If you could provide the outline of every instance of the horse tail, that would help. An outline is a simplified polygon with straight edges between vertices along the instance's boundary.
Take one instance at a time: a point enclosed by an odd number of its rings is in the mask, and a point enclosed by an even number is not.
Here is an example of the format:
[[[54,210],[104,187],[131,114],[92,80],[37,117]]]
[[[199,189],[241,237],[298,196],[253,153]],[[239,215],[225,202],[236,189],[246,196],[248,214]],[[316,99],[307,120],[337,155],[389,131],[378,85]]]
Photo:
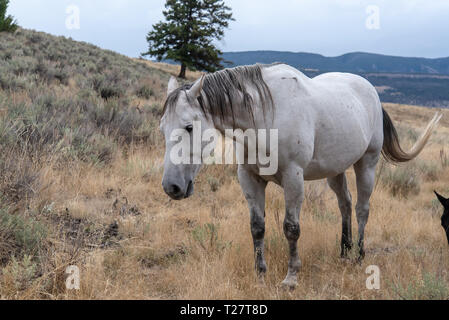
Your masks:
[[[400,144],[398,134],[396,129],[390,117],[387,112],[383,108],[383,117],[384,137],[384,141],[382,153],[386,160],[392,163],[402,163],[410,161],[414,159],[422,152],[424,148],[427,144],[430,138],[433,131],[441,119],[443,114],[437,113],[429,124],[424,132],[413,147],[409,153],[403,150]]]

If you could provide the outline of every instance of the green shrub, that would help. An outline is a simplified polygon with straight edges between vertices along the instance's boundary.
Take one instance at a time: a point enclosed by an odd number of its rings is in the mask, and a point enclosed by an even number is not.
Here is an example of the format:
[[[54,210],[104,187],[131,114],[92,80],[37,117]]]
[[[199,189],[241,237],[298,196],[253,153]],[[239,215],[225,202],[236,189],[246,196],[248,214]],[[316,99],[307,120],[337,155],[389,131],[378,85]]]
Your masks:
[[[201,226],[196,227],[192,232],[192,236],[195,241],[206,251],[210,253],[221,253],[227,248],[231,247],[232,243],[224,241],[219,237],[218,231],[220,227],[212,223]]]
[[[149,100],[154,94],[152,88],[146,85],[143,85],[137,89],[136,94],[138,97]]]
[[[0,195],[5,203],[10,204],[17,204],[23,200],[28,200],[35,194],[35,190],[39,182],[37,173],[35,167],[31,161],[25,157],[19,160],[13,157],[13,154],[7,152],[0,159],[0,172],[3,172],[0,176]]]
[[[413,143],[416,143],[418,140],[420,136],[420,135],[415,129],[411,128],[407,130],[407,136],[409,140]]]
[[[92,84],[95,91],[105,100],[113,98],[119,98],[123,96],[126,92],[126,88],[123,82],[125,82],[117,72],[115,73],[111,72],[105,75],[101,74],[95,76],[92,80]]]
[[[16,290],[24,290],[30,286],[33,280],[37,278],[39,267],[37,263],[33,257],[29,255],[24,255],[21,259],[17,259],[13,257],[10,263],[3,269],[3,273],[13,281],[14,286]]]
[[[431,162],[424,162],[422,161],[418,163],[419,170],[423,176],[425,180],[435,182],[433,181],[437,181],[439,177],[440,171],[438,167],[435,163]]]
[[[35,256],[46,238],[47,234],[47,230],[44,225],[32,218],[17,214],[11,214],[3,209],[0,212],[0,239],[3,242],[8,244],[8,250],[2,249],[2,256],[0,256],[0,261],[6,261],[13,257],[21,258],[26,255]]]
[[[445,300],[449,299],[449,289],[447,285],[443,279],[432,273],[424,272],[421,277],[415,279],[406,286],[399,284],[392,284],[391,286],[393,291],[400,299],[407,300]]]
[[[411,195],[418,195],[420,192],[420,187],[421,181],[417,171],[416,167],[410,165],[408,166],[402,166],[394,168],[385,167],[383,172],[381,174],[381,179],[383,184],[388,187],[391,193],[395,197],[404,197],[406,198]]]

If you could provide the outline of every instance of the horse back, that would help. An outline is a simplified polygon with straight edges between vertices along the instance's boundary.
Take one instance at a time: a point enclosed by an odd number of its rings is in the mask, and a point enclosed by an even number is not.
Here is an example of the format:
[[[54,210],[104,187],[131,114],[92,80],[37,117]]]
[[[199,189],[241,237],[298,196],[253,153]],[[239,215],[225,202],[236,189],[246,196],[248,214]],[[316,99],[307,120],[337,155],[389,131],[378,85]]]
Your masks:
[[[275,66],[267,79],[273,96],[276,109],[276,127],[280,129],[279,135],[281,148],[285,149],[288,159],[297,158],[301,167],[305,168],[306,179],[318,179],[344,172],[364,155],[373,142],[382,141],[382,108],[379,97],[374,87],[366,80],[356,75],[341,73],[329,73],[310,79],[297,70],[291,67]],[[293,149],[291,141],[297,142]]]

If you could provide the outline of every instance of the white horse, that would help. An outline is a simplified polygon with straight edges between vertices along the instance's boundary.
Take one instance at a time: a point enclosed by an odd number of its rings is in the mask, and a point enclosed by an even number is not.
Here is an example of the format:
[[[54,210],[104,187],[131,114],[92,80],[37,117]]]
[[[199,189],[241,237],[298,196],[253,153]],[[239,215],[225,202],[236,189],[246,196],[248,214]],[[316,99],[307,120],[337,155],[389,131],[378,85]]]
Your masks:
[[[398,136],[389,116],[383,108],[376,90],[368,81],[357,75],[341,73],[327,73],[311,79],[294,68],[284,64],[247,66],[224,70],[204,76],[193,84],[179,87],[175,78],[170,79],[161,130],[166,137],[166,151],[163,187],[166,193],[175,200],[185,199],[193,194],[193,184],[201,165],[174,165],[170,160],[170,152],[176,142],[169,140],[174,129],[185,129],[191,134],[194,121],[200,121],[202,130],[215,128],[222,132],[228,129],[278,129],[278,172],[271,176],[260,176],[259,165],[239,165],[238,177],[249,206],[257,272],[262,280],[267,268],[264,253],[265,215],[265,190],[268,182],[274,182],[284,189],[286,212],[284,224],[284,232],[289,244],[289,255],[288,274],[282,285],[293,289],[297,286],[297,274],[301,265],[297,245],[300,235],[300,212],[304,197],[304,180],[326,179],[337,197],[342,217],[342,238],[341,242],[342,258],[353,246],[351,229],[352,201],[344,172],[354,165],[357,182],[358,199],[356,207],[359,236],[360,257],[364,257],[364,234],[369,215],[370,201],[375,180],[375,172],[381,153],[390,161],[396,163],[409,161],[418,156],[427,143],[434,128],[442,117],[437,113],[419,140],[410,152],[404,152],[399,143]]]

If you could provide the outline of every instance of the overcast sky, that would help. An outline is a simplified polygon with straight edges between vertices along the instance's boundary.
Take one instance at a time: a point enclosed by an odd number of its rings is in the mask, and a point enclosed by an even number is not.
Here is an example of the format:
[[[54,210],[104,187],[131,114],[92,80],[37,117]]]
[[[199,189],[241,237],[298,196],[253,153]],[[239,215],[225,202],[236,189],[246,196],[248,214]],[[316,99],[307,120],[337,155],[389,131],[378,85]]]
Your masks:
[[[355,51],[360,51],[394,55],[428,57],[449,57],[449,0],[243,0],[224,0],[233,10],[236,21],[232,23],[223,41],[218,44],[223,51],[270,50],[319,53],[328,56],[334,56]],[[138,56],[147,49],[145,37],[152,25],[163,19],[164,0],[11,0],[9,12],[15,16],[21,26],[58,35],[63,35],[84,41],[134,57]],[[79,9],[79,29],[68,29],[66,22],[70,15],[66,10],[73,4]]]

